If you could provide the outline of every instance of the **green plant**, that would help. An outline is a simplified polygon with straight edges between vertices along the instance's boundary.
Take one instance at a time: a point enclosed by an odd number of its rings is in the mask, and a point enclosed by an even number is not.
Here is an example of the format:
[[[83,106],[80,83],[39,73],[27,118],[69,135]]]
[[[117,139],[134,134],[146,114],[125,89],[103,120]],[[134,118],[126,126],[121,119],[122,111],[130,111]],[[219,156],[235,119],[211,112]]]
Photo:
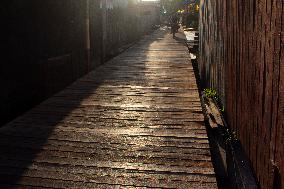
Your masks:
[[[225,107],[223,105],[222,108],[220,110],[221,112],[225,112]]]
[[[220,111],[220,112],[224,113],[225,111],[225,106],[221,104],[218,93],[217,92],[214,88],[208,88],[204,89],[204,94],[205,94],[207,98],[211,98],[215,100],[216,104],[218,107]]]
[[[218,100],[218,95],[216,90],[212,88],[206,88],[205,90],[204,88],[204,93],[208,98],[212,98],[213,99]]]

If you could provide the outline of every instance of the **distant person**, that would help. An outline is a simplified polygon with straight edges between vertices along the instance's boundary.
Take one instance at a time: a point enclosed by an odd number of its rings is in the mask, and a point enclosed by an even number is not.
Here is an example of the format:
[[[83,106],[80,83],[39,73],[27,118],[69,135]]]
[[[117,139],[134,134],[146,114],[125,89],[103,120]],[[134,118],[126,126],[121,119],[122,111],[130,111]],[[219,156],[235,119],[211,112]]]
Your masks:
[[[170,19],[171,23],[171,33],[173,34],[173,38],[174,38],[176,33],[178,32],[179,26],[179,18],[177,14],[173,14],[171,17],[171,21]]]

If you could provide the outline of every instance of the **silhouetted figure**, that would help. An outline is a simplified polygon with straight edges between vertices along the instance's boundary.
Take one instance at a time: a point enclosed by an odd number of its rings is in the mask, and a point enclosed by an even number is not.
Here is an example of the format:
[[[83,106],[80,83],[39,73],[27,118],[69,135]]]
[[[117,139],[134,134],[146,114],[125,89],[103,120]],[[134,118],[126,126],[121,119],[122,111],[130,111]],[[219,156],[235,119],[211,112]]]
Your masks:
[[[179,18],[177,14],[173,14],[171,17],[171,21],[170,19],[171,23],[171,32],[173,35],[173,39],[175,37],[175,33],[177,33],[179,28]]]

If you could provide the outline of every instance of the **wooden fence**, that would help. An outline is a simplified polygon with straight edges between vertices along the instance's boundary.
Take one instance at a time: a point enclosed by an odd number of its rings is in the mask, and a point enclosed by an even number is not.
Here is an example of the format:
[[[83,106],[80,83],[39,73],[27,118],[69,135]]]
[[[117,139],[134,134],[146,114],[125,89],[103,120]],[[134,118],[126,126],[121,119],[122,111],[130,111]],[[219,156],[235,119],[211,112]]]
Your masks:
[[[199,68],[204,87],[212,87],[217,90],[225,107],[227,120],[230,126],[240,140],[246,153],[250,160],[256,176],[262,189],[284,189],[284,72],[284,19],[283,0],[201,0],[200,9],[200,63]]]
[[[143,33],[138,31],[142,30],[139,20],[144,19],[139,14],[139,6],[130,6],[106,8],[102,6],[102,1],[96,0],[67,0],[51,1],[27,0],[24,2],[16,0],[12,1],[4,0],[1,4],[1,17],[4,34],[1,35],[1,45],[5,47],[1,58],[0,71],[0,78],[1,90],[0,97],[1,101],[0,112],[0,125],[10,120],[19,114],[25,111],[49,96],[62,89],[69,84],[89,71],[99,66],[106,57],[110,57],[119,52],[121,47],[129,43],[136,41]],[[110,3],[110,1],[104,1]]]

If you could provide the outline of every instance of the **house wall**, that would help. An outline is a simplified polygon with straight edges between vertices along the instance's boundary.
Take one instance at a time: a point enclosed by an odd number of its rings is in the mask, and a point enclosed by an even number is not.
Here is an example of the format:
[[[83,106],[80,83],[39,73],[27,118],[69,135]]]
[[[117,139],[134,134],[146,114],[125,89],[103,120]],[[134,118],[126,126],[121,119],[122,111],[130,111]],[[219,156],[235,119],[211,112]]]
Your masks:
[[[0,78],[1,90],[0,97],[1,101],[0,112],[0,125],[1,125],[12,119],[68,85],[91,70],[96,68],[105,60],[115,55],[122,46],[133,42],[139,39],[143,33],[138,33],[139,27],[132,27],[139,23],[137,13],[128,5],[131,1],[126,0],[122,1],[113,1],[113,5],[110,5],[111,1],[107,1],[108,3],[106,19],[103,18],[102,2],[97,0],[62,0],[58,1],[28,0],[24,1],[18,0],[3,0],[1,7],[1,20],[2,26],[1,44],[4,48],[1,59],[0,70]],[[103,48],[103,34],[106,35],[105,48]],[[107,26],[104,32],[103,19]]]

